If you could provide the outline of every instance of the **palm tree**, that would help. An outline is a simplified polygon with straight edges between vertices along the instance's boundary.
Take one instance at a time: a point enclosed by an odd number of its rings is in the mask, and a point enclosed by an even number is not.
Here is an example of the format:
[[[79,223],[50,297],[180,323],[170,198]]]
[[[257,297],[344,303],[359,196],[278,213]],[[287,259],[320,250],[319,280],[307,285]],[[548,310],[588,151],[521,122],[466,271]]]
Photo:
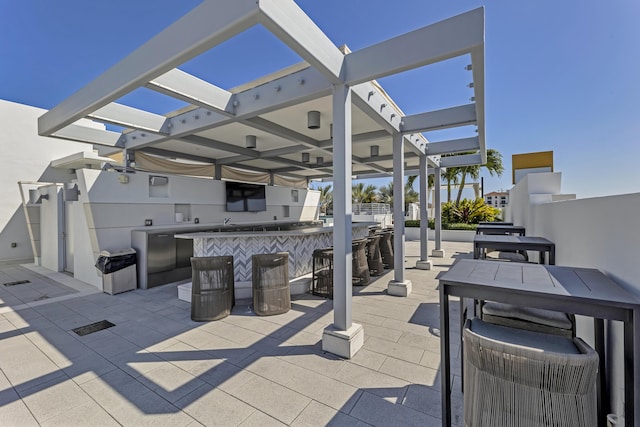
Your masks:
[[[327,185],[319,188],[320,192],[320,209],[322,213],[323,211],[326,216],[328,212],[332,210],[333,198],[333,193],[331,185]]]
[[[441,178],[445,180],[447,184],[447,202],[451,202],[451,186],[452,182],[455,186],[458,182],[459,168],[455,167],[449,167],[441,173]]]
[[[408,179],[404,187],[404,192],[405,212],[408,208],[409,203],[415,203],[419,201],[419,193],[414,190],[411,185],[414,180]],[[378,199],[380,203],[388,203],[392,208],[394,204],[393,189],[393,181],[391,181],[385,186],[380,188],[379,193]]]
[[[370,184],[366,186],[362,183],[352,185],[352,203],[372,203],[377,201],[377,190],[376,186]]]
[[[501,176],[504,170],[501,153],[494,149],[487,149],[487,162],[483,165],[479,165],[467,166],[458,168],[458,175],[461,177],[456,200],[456,205],[460,202],[466,179],[467,176],[475,180],[479,179],[481,168],[482,167],[486,168],[493,177],[495,173],[499,177]]]
[[[391,180],[387,185],[380,188],[379,190],[379,194],[378,198],[380,202],[381,203],[385,203],[391,205],[389,206],[393,206],[393,183]]]

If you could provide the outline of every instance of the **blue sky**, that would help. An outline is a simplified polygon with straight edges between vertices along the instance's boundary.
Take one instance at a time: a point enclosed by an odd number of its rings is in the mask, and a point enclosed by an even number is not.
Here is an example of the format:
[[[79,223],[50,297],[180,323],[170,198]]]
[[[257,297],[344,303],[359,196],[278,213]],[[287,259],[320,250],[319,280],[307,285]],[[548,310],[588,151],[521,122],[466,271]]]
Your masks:
[[[506,171],[501,178],[491,178],[485,172],[485,191],[511,188],[511,154],[551,150],[555,152],[555,170],[563,172],[563,191],[584,197],[640,191],[640,79],[640,1],[562,0],[517,1],[425,0],[297,0],[298,4],[337,45],[345,44],[355,50],[483,5],[486,13],[485,65],[487,146],[502,152]],[[199,3],[195,0],[178,0],[84,2],[77,0],[0,0],[0,99],[51,109]],[[300,60],[260,27],[184,65],[183,69],[228,89]],[[472,91],[465,86],[471,79],[463,68],[468,61],[460,58],[381,80],[381,84],[407,114],[467,103]],[[182,104],[141,88],[120,101],[164,114]],[[456,135],[426,135],[435,141]]]

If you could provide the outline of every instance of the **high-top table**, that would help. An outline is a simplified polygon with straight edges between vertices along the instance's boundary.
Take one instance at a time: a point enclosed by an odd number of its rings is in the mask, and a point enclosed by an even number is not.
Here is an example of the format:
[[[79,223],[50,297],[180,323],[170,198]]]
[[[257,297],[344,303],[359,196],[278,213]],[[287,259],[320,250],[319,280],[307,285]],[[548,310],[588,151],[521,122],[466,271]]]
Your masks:
[[[634,420],[640,421],[640,393],[634,393],[634,384],[640,384],[640,298],[626,290],[598,270],[593,269],[536,264],[506,263],[481,260],[461,259],[447,271],[439,274],[440,301],[442,426],[451,426],[451,393],[449,296],[487,300],[520,305],[524,302],[530,307],[553,310],[594,317],[595,344],[600,360],[601,379],[598,394],[599,425],[605,426],[608,406],[605,375],[606,371],[605,358],[604,319],[624,322],[624,364],[625,420],[628,426],[634,426]]]
[[[476,234],[488,234],[492,235],[496,234],[500,235],[509,234],[515,234],[523,236],[526,234],[524,226],[519,226],[500,224],[496,225],[492,224],[484,225],[479,224],[476,229]]]
[[[523,251],[527,250],[540,252],[540,263],[544,263],[545,259],[545,253],[548,253],[548,264],[555,265],[555,244],[546,238],[529,236],[495,235],[477,234],[474,238],[474,259],[485,258],[485,249],[519,251]]]

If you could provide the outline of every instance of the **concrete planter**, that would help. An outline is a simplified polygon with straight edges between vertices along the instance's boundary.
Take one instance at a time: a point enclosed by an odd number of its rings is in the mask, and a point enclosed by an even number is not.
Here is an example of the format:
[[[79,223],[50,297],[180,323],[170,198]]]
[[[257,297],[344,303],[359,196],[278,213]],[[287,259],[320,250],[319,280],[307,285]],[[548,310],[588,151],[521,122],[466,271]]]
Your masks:
[[[460,242],[472,242],[476,232],[472,230],[442,230],[441,237],[443,241]],[[405,227],[405,241],[420,240],[420,227]],[[428,235],[428,240],[434,240],[435,236],[435,230],[429,230]]]

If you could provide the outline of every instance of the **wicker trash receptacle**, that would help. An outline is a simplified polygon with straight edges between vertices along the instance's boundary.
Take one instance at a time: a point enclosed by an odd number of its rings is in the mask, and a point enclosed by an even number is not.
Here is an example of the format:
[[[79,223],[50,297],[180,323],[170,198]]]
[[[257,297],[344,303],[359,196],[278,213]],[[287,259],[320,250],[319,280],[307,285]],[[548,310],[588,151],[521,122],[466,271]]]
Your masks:
[[[323,297],[333,299],[333,248],[323,248],[314,250],[313,255],[313,261],[312,294]]]
[[[285,313],[290,310],[291,304],[288,262],[289,257],[287,252],[281,252],[272,254],[261,254],[252,256],[252,280],[253,310],[258,315],[273,315]]]
[[[229,315],[235,302],[234,285],[233,256],[217,256],[213,257],[191,257],[192,272],[191,317],[192,321],[208,321],[221,319]]]

